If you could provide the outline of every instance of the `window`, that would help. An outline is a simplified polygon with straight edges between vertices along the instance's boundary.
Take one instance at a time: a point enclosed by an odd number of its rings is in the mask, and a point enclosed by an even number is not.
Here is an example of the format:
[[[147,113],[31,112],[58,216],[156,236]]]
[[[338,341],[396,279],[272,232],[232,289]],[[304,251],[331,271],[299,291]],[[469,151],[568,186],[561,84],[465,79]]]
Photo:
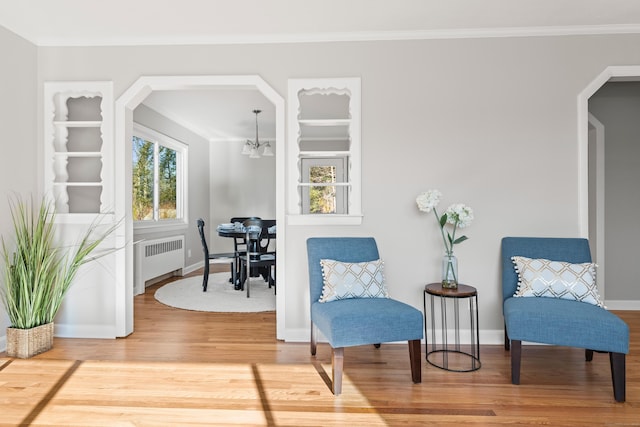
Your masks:
[[[185,204],[183,186],[183,177],[185,173],[185,169],[187,146],[171,138],[149,129],[136,125],[134,128],[132,146],[132,187],[133,191],[132,204],[132,213],[134,221],[143,222],[158,222],[184,219],[183,207]]]
[[[341,158],[306,158],[302,159],[303,181],[306,185],[302,187],[302,206],[304,214],[346,214],[348,188],[344,185],[348,182],[345,172],[345,164],[347,159],[343,157]]]

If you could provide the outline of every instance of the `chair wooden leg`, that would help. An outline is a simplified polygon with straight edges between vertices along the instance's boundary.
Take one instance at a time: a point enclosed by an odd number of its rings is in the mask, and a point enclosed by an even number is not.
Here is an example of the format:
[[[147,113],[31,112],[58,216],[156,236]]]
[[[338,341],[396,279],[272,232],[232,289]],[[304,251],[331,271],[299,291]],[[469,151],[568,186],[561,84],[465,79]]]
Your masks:
[[[203,283],[202,288],[203,286],[203,292],[206,292],[207,290],[209,274],[209,260],[207,259],[205,259],[204,271],[203,276]]]
[[[341,394],[342,384],[343,363],[344,357],[344,346],[339,348],[332,348],[332,374],[333,394],[337,396]]]
[[[277,294],[276,279],[277,281],[277,271],[276,266],[274,263],[273,270],[272,282],[270,282],[270,286],[273,286],[274,290],[274,294]]]
[[[317,344],[317,328],[312,322],[311,326],[310,337],[310,351],[312,356],[316,356]]]
[[[506,351],[509,351],[510,349],[510,340],[506,329],[506,325],[505,324],[504,331],[504,346]]]
[[[588,361],[592,361],[593,359],[593,355],[594,351],[589,349],[585,349],[585,360]]]
[[[235,289],[237,277],[236,274],[235,260],[233,260],[230,264],[231,276],[231,280],[234,287]]]
[[[411,370],[412,379],[413,383],[421,383],[421,344],[420,340],[410,340],[408,343],[409,347],[409,351]]]
[[[245,284],[246,288],[246,297],[249,298],[250,296],[250,287],[251,267],[250,256],[248,252],[247,251],[246,274],[246,280]]]
[[[239,268],[238,273],[239,273],[238,280],[238,289],[242,291],[244,291],[244,284],[246,279],[245,277],[246,273],[246,269],[244,267],[243,262],[244,261],[240,260]]]
[[[609,352],[614,395],[616,402],[625,402],[626,398],[626,370],[625,353],[617,353]]]
[[[511,340],[511,370],[512,384],[516,385],[520,384],[521,353],[522,343],[520,340]]]
[[[241,261],[238,254],[237,251],[234,260],[234,272],[231,277],[234,277],[234,289],[237,290],[241,290],[241,286],[240,282],[242,275],[241,270],[242,266]]]

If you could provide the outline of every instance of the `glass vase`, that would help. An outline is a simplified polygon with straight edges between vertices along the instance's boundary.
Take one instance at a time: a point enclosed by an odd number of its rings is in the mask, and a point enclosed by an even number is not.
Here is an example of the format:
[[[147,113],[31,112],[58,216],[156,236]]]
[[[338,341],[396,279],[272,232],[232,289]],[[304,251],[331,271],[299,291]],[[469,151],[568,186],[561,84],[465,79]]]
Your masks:
[[[452,254],[444,254],[442,261],[442,288],[455,289],[458,287],[458,264],[456,256]]]

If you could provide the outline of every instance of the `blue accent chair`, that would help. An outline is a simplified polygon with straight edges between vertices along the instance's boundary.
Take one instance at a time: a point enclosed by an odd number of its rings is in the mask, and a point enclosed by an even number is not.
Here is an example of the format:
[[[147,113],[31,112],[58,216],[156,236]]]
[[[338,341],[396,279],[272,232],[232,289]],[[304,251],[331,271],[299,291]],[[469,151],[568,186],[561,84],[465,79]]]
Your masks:
[[[421,340],[423,336],[423,319],[422,312],[411,306],[393,299],[379,298],[346,299],[320,303],[323,286],[323,278],[320,259],[331,259],[343,262],[365,262],[380,259],[375,239],[368,237],[329,237],[327,238],[308,238],[307,244],[309,271],[311,328],[310,350],[312,355],[316,355],[317,333],[318,329],[328,341],[332,349],[332,383],[334,396],[341,394],[344,351],[345,347],[374,344],[377,348],[382,342],[408,341],[412,379],[414,383],[421,383]]]
[[[625,355],[629,352],[629,329],[626,323],[617,316],[603,308],[587,303],[570,300],[542,297],[512,297],[517,289],[518,277],[511,259],[512,256],[522,256],[530,258],[542,258],[573,263],[591,262],[591,258],[588,240],[579,238],[504,237],[502,241],[501,253],[502,267],[503,310],[505,325],[505,349],[511,351],[511,368],[512,384],[520,384],[520,373],[522,341],[550,344],[554,345],[584,348],[586,360],[591,362],[594,351],[609,353],[614,395],[616,402],[624,402],[626,391]]]

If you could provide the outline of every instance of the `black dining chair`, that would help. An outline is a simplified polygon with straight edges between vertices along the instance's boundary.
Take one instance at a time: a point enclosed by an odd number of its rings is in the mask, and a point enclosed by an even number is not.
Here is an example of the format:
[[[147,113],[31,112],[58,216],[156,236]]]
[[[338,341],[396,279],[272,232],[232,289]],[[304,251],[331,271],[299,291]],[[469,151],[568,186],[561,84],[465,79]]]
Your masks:
[[[236,258],[235,253],[210,253],[206,241],[204,230],[205,223],[203,219],[199,218],[197,221],[197,226],[201,241],[204,255],[204,262],[203,285],[202,283],[203,292],[206,292],[208,283],[209,271],[210,264],[212,261],[218,263],[229,263],[231,271],[233,283],[236,283]]]
[[[239,256],[246,254],[247,247],[246,234],[242,237],[233,237],[234,245],[236,273],[234,284],[236,290],[241,290],[241,285],[239,281],[240,275],[240,263]],[[230,223],[240,223],[244,224],[245,221],[251,219],[260,220],[260,217],[234,217],[230,218]]]
[[[261,236],[261,240],[259,242],[260,248],[260,252],[265,253],[269,252],[274,253],[276,251],[269,251],[271,240],[272,233],[268,232],[270,228],[276,225],[276,220],[268,220],[262,219],[262,226],[264,230]]]
[[[269,241],[268,227],[263,220],[257,219],[249,219],[244,222],[245,230],[245,240],[247,244],[246,254],[239,255],[240,269],[240,278],[241,290],[246,288],[247,298],[250,298],[250,277],[262,276],[270,287],[275,286],[276,282],[276,251],[267,251],[268,244],[263,241]]]
[[[270,232],[269,230],[276,225],[276,220],[268,220],[262,219],[262,233],[258,242],[258,249],[261,254],[270,254],[275,256],[276,254],[275,250],[271,249],[270,248],[272,240],[275,236],[275,232]],[[270,277],[270,269],[262,269],[262,274],[264,278],[269,284],[269,288],[274,287],[275,289],[275,267],[274,269],[274,275]]]

